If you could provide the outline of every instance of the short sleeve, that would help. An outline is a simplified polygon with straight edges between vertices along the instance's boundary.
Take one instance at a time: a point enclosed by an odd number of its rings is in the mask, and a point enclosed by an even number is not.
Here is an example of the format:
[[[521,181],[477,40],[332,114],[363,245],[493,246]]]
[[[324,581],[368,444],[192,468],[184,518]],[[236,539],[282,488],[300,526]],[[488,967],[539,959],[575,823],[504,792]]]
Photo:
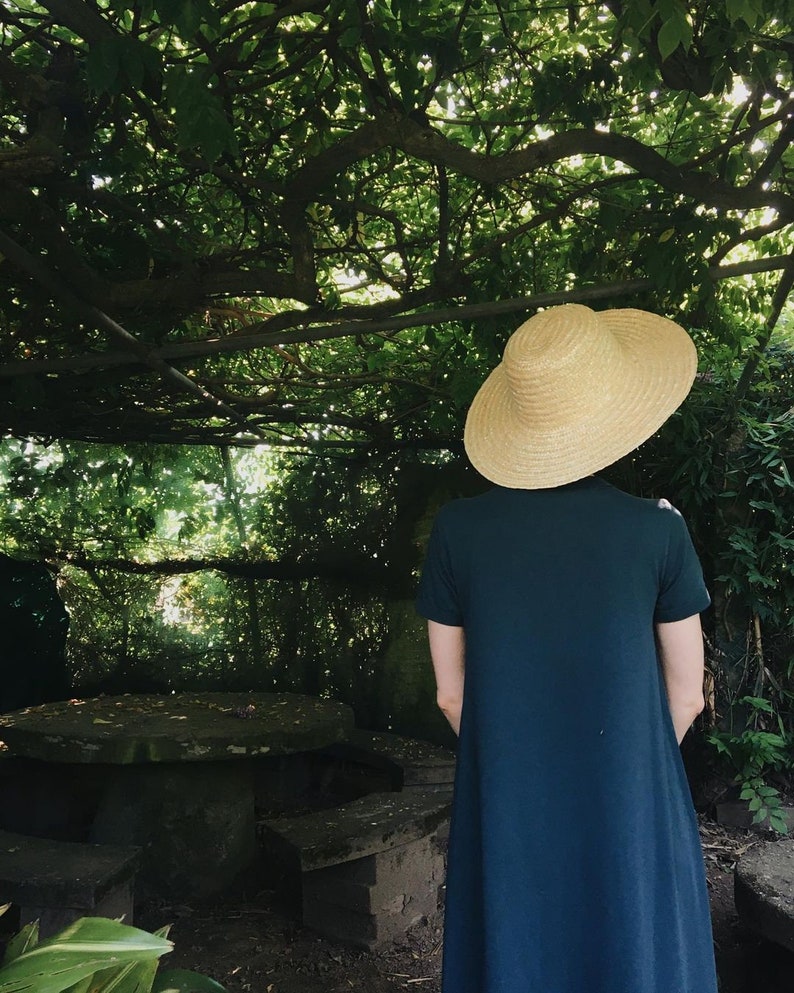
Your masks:
[[[659,590],[653,621],[664,623],[682,620],[706,609],[711,601],[703,579],[702,569],[685,522],[682,516],[664,500],[660,504],[667,516],[668,538],[665,559],[661,573]]]
[[[446,625],[459,627],[463,625],[462,613],[443,522],[443,514],[435,519],[431,533],[421,576],[416,603],[417,612],[426,618]]]

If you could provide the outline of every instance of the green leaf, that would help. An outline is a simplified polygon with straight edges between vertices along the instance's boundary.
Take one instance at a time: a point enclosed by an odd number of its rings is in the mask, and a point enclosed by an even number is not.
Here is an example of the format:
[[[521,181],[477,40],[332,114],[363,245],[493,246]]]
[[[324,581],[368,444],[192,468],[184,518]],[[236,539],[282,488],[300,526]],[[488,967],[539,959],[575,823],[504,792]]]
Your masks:
[[[769,713],[773,713],[774,709],[772,703],[768,700],[764,698],[751,696],[743,696],[739,702],[748,704],[754,708]]]
[[[7,944],[2,964],[6,965],[12,962],[22,954],[32,949],[37,945],[39,938],[39,925],[37,920],[24,926]]]
[[[161,55],[155,48],[135,38],[119,37],[101,41],[91,46],[86,61],[86,77],[90,88],[96,93],[119,93],[127,83],[134,89],[140,89],[147,77],[159,80],[162,73]]]
[[[339,36],[338,42],[341,48],[353,48],[358,45],[361,37],[361,28],[357,25],[352,25],[343,31]]]
[[[226,993],[225,988],[213,979],[188,970],[174,969],[164,971],[158,975],[152,988],[152,993]]]
[[[96,93],[113,92],[115,84],[121,69],[122,43],[120,39],[112,38],[92,44],[86,58],[86,76],[89,87]]]
[[[428,348],[433,349],[437,348],[439,344],[439,340],[437,332],[434,327],[428,326],[424,331],[424,344],[428,346]]]
[[[733,24],[742,19],[749,28],[753,28],[756,24],[760,15],[749,0],[726,0],[726,11],[729,21]]]
[[[157,957],[144,961],[131,962],[116,968],[97,972],[91,982],[87,993],[150,993],[157,971],[159,963]]]
[[[680,45],[686,50],[691,43],[691,29],[683,12],[676,12],[662,24],[657,37],[657,42],[662,60],[667,59]]]
[[[211,0],[156,0],[155,7],[162,23],[175,26],[182,37],[189,38],[196,33],[203,23],[208,23],[217,31],[220,26],[219,13]]]
[[[171,950],[173,944],[165,939],[105,918],[81,918],[52,938],[42,942],[0,969],[0,993],[60,993],[99,970],[117,967],[128,962],[155,959]]]
[[[225,114],[221,100],[211,87],[206,72],[198,70],[191,70],[183,66],[171,67],[166,77],[166,94],[168,101],[174,109],[180,149],[199,149],[209,161],[213,162],[225,151],[237,152],[236,140]]]
[[[95,984],[99,981],[97,977],[101,976],[101,973],[95,973],[86,977],[69,988],[65,993],[95,993]]]

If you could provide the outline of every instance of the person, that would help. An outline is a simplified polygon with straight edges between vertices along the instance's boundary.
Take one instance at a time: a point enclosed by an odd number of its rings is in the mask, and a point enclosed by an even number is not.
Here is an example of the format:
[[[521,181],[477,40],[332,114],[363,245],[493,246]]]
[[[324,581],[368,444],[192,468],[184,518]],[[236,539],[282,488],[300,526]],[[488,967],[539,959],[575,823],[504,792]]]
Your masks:
[[[689,335],[673,321],[637,309],[594,310],[569,304],[537,313],[511,336],[500,363],[478,391],[467,416],[463,442],[472,465],[495,486],[482,494],[443,506],[434,523],[419,586],[417,609],[426,619],[440,707],[459,737],[448,858],[442,985],[443,993],[716,993],[717,987],[705,873],[695,814],[678,746],[703,704],[703,653],[699,614],[710,602],[685,521],[669,503],[632,497],[594,475],[650,438],[683,401],[695,378],[697,355]]]

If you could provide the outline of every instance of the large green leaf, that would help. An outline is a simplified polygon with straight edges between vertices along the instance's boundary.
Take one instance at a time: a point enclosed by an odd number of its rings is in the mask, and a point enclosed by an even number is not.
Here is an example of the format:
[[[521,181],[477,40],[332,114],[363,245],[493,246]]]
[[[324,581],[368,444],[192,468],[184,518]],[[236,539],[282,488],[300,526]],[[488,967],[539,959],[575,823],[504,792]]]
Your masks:
[[[85,986],[78,984],[80,988],[72,988],[67,993],[150,993],[160,961],[156,957],[141,961],[129,962],[122,966],[100,971],[85,980]],[[152,933],[155,938],[166,939],[171,926],[166,926]]]
[[[153,958],[142,961],[130,962],[118,967],[97,972],[90,979],[84,993],[150,993],[159,963],[157,958]]]
[[[103,918],[82,918],[52,938],[25,952],[0,970],[0,993],[60,993],[99,970],[120,966],[130,962],[155,960],[172,949],[172,943],[165,938]]]
[[[94,981],[97,974],[92,974],[85,977],[67,989],[66,993],[90,993]]]
[[[225,993],[225,987],[210,978],[188,970],[173,969],[163,971],[157,975],[151,993]]]
[[[39,927],[38,922],[33,922],[24,926],[7,944],[2,964],[4,966],[9,964],[26,952],[32,949],[38,944],[39,938]]]

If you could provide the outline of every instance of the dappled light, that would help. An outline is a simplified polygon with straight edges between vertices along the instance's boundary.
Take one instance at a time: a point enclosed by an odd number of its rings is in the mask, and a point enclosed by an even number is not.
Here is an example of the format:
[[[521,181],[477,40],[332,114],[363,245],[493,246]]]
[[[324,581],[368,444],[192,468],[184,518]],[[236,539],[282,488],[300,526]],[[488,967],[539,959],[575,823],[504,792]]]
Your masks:
[[[46,754],[12,755],[15,715],[0,749],[0,788],[17,790],[0,823],[0,884],[35,890],[13,860],[18,829],[41,838],[33,861],[80,868],[102,786],[111,800],[103,828],[120,840],[85,903],[102,911],[106,881],[128,909],[135,873],[144,906],[141,975],[153,982],[167,913],[176,921],[176,964],[214,975],[233,993],[440,990],[441,905],[454,738],[438,708],[425,626],[413,607],[420,567],[438,508],[488,487],[467,462],[461,441],[467,408],[516,327],[557,303],[650,310],[685,327],[698,349],[698,372],[689,398],[650,440],[601,474],[624,491],[671,504],[688,523],[713,603],[703,617],[706,652],[705,710],[682,744],[709,877],[722,993],[781,993],[789,946],[760,946],[736,917],[731,874],[760,838],[779,857],[794,826],[794,316],[792,15],[785,0],[583,4],[391,0],[291,2],[0,0],[0,557],[9,570],[2,605],[20,624],[1,651],[7,712],[29,705]],[[199,885],[221,865],[229,824],[242,832],[236,855],[267,852],[268,873],[227,871],[206,906]],[[319,934],[357,940],[358,952],[314,938],[284,908],[299,892]],[[167,878],[136,861],[132,831],[171,860]],[[227,736],[228,767],[194,729],[198,710]],[[278,736],[268,707],[308,699],[282,724],[284,755],[266,753]],[[172,831],[140,799],[173,791]],[[190,834],[226,805],[229,822],[211,822],[209,856]],[[48,735],[42,718],[78,722],[85,733]],[[570,720],[582,706],[581,686],[568,685]],[[154,744],[137,733],[162,717]],[[180,836],[187,872],[168,846]],[[12,950],[37,939],[24,927]]]
[[[521,312],[549,302],[595,299],[685,313],[695,330],[714,326],[728,345],[745,319],[761,334],[770,295],[791,247],[790,74],[785,3],[650,6],[477,3],[453,11],[438,3],[351,4],[335,0],[300,7],[233,3],[221,11],[208,0],[128,8],[104,2],[89,10],[78,0],[41,4],[25,1],[0,13],[0,78],[4,85],[0,165],[6,192],[0,203],[4,334],[0,349],[0,425],[10,433],[89,440],[218,442],[436,448],[457,438],[455,409],[465,405]]]

